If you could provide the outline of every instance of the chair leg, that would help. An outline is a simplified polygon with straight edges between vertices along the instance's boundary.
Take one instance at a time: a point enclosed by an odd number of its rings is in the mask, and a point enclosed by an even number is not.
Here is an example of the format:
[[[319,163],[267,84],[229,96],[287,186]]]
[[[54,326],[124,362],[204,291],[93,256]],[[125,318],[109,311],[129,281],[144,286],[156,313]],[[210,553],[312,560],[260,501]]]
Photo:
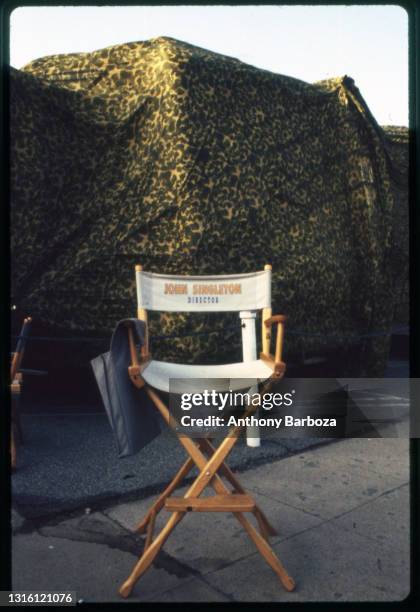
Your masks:
[[[290,592],[294,590],[295,584],[293,578],[291,578],[273,550],[267,541],[241,513],[235,513],[235,516],[247,532],[261,554],[280,579],[285,589]]]
[[[11,431],[11,446],[10,450],[11,454],[11,469],[13,472],[16,468],[17,463],[16,444],[15,433],[13,424],[12,422]]]
[[[233,446],[236,440],[231,438],[226,438],[209,462],[190,438],[178,436],[179,440],[190,454],[192,459],[198,466],[201,471],[193,483],[189,488],[184,497],[195,497],[199,496],[213,478],[215,472],[226,455]],[[185,512],[174,512],[165,526],[156,538],[145,551],[133,569],[131,574],[119,589],[119,593],[124,597],[128,597],[137,581],[144,572],[148,569],[166,540],[175,527],[182,519],[185,515]],[[162,412],[166,414],[167,410],[162,401],[152,392],[150,394],[155,404],[161,408],[163,407]],[[220,479],[222,490],[229,492]]]
[[[257,504],[253,512],[253,513],[257,521],[261,534],[267,541],[271,535],[272,536],[278,535],[278,531],[269,523],[267,518]]]
[[[234,512],[233,514],[248,534],[260,553],[275,572],[280,579],[282,584],[287,591],[293,591],[295,587],[295,581],[289,575],[274,551],[271,547],[264,535],[260,535],[255,528],[241,512]],[[214,478],[210,483],[216,492],[222,494],[230,491],[216,473]],[[222,462],[219,469],[224,472],[225,477],[228,470],[234,481],[236,486],[243,492],[245,491],[241,485],[224,462]],[[213,453],[217,452],[213,447],[211,443],[206,444],[207,440],[203,444],[200,438],[200,443]],[[199,461],[196,466],[203,470],[202,461]]]
[[[135,531],[141,534],[145,532],[153,514],[158,514],[163,507],[166,499],[180,484],[185,477],[195,465],[191,458],[188,458],[184,463],[173,479],[150,508],[149,509],[143,519],[137,525],[134,530]]]
[[[273,527],[260,507],[257,504],[254,511],[253,511],[259,526],[261,533],[266,539],[270,536],[278,535],[278,531]],[[238,493],[245,494],[246,490],[242,486],[227,464],[223,462],[220,468],[221,473],[222,473]],[[202,447],[210,453],[214,453],[215,449],[209,440],[205,438],[199,440],[202,444]]]
[[[181,512],[174,512],[171,516],[166,524],[155,539],[145,551],[133,569],[131,574],[121,586],[119,590],[120,595],[125,598],[129,596],[135,584],[142,574],[148,569],[165,542],[178,523],[180,522],[185,514]]]
[[[265,537],[259,533],[242,513],[236,513],[232,513],[242,526],[247,532],[249,536],[256,546],[259,552],[279,577],[284,587],[288,591],[293,591],[295,587],[295,582],[289,575]],[[209,484],[214,488],[215,492],[220,494],[229,493],[228,489],[218,475],[216,474],[214,479]]]
[[[246,531],[262,556],[273,569],[280,579],[284,587],[288,591],[293,591],[295,587],[295,582],[288,574],[286,570],[278,558],[265,537],[259,533],[242,513],[232,513]],[[210,483],[216,493],[223,494],[229,493],[229,490],[217,474],[216,473],[214,478]],[[197,467],[203,468],[197,463]]]
[[[144,548],[144,552],[147,550],[152,542],[153,538],[153,533],[157,514],[156,510],[155,512],[154,510],[150,516],[150,519],[147,528],[147,534]]]

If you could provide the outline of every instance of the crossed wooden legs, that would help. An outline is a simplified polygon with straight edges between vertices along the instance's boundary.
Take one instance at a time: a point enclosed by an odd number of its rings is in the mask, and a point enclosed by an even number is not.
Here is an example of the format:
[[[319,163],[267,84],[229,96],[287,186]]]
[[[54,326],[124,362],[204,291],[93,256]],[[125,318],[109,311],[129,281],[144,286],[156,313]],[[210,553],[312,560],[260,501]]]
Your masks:
[[[286,590],[292,591],[296,585],[277,557],[267,540],[268,536],[276,533],[261,510],[244,490],[236,478],[224,462],[237,440],[236,432],[231,432],[230,436],[226,437],[216,450],[206,438],[200,438],[197,446],[193,440],[183,435],[178,435],[178,439],[189,455],[188,459],[137,527],[137,531],[143,532],[147,529],[146,541],[144,551],[130,575],[120,588],[119,593],[124,597],[128,597],[138,579],[150,566],[161,548],[178,523],[182,520],[188,510],[203,511],[232,511],[235,517],[247,532],[261,554],[279,577]],[[199,468],[200,473],[189,488],[183,498],[168,498],[195,464]],[[153,541],[153,531],[156,515],[165,506],[169,509],[181,508],[173,511],[168,521]],[[146,391],[165,420],[170,424],[169,412],[166,406],[154,391],[146,386]],[[243,511],[253,511],[261,532],[260,534],[244,515]],[[198,499],[200,495],[209,484],[216,492],[216,496]],[[230,491],[218,474],[218,469],[234,488],[234,492]],[[254,411],[252,407],[245,415]],[[208,458],[202,452],[207,452]]]

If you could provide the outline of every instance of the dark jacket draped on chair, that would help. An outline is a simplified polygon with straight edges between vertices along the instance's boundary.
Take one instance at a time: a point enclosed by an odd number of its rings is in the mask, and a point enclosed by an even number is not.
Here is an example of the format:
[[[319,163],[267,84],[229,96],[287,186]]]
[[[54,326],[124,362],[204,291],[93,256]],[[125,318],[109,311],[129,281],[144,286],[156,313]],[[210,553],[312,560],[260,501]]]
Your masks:
[[[125,457],[136,453],[155,438],[161,431],[159,417],[144,389],[138,389],[132,383],[128,374],[128,367],[130,363],[130,356],[127,329],[127,323],[131,324],[136,338],[136,343],[142,346],[144,342],[145,328],[144,322],[133,318],[119,321],[111,337],[110,351],[102,354],[90,361],[111,426],[113,430],[120,457]]]

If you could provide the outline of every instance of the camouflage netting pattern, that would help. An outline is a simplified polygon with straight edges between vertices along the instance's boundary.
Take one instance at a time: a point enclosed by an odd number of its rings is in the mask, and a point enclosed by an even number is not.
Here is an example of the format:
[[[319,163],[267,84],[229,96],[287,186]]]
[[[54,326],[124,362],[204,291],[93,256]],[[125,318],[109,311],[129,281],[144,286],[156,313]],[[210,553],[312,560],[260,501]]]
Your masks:
[[[394,323],[399,326],[409,325],[410,296],[409,273],[409,133],[408,128],[395,126],[381,126],[386,136],[385,147],[391,159],[390,169],[394,200],[394,210],[392,244],[392,255],[393,289],[395,296],[395,302]]]
[[[168,38],[158,38],[143,42],[123,44],[94,52],[50,56],[33,61],[22,70],[11,70],[12,266],[13,300],[23,309],[47,323],[76,333],[111,332],[118,320],[136,314],[134,264],[141,263],[145,270],[168,273],[203,274],[250,272],[273,264],[273,312],[289,315],[286,354],[347,347],[357,335],[390,329],[394,306],[392,259],[393,196],[386,152],[379,129],[351,78],[345,77],[311,84],[256,68],[233,59]],[[240,349],[240,331],[234,329],[223,335],[182,337],[152,345],[155,357],[193,363],[227,360]],[[238,320],[232,315],[158,314],[151,318],[151,334],[170,334],[221,328]],[[360,375],[381,375],[387,357],[389,338],[385,335],[361,341],[358,363]],[[307,334],[295,336],[293,329]]]

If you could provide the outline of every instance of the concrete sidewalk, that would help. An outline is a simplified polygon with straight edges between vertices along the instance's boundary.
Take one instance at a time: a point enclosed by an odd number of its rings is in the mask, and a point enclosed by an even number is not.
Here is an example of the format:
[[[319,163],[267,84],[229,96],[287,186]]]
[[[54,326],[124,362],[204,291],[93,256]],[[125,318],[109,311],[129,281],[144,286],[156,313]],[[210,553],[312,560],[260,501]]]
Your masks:
[[[343,440],[280,459],[240,473],[240,481],[254,496],[280,534],[270,540],[277,554],[298,585],[294,593],[287,593],[233,516],[225,513],[215,514],[189,513],[172,534],[154,564],[137,584],[129,601],[195,602],[242,601],[392,601],[405,599],[409,592],[409,445],[407,439],[374,439],[361,438]],[[15,534],[13,540],[13,590],[71,590],[87,602],[121,601],[116,590],[130,572],[142,549],[143,538],[133,534],[131,530],[155,498],[151,497],[104,508],[101,512],[83,512],[70,517],[47,520],[43,523],[21,522],[15,513]],[[159,516],[157,530],[167,519],[169,514],[163,510]]]

